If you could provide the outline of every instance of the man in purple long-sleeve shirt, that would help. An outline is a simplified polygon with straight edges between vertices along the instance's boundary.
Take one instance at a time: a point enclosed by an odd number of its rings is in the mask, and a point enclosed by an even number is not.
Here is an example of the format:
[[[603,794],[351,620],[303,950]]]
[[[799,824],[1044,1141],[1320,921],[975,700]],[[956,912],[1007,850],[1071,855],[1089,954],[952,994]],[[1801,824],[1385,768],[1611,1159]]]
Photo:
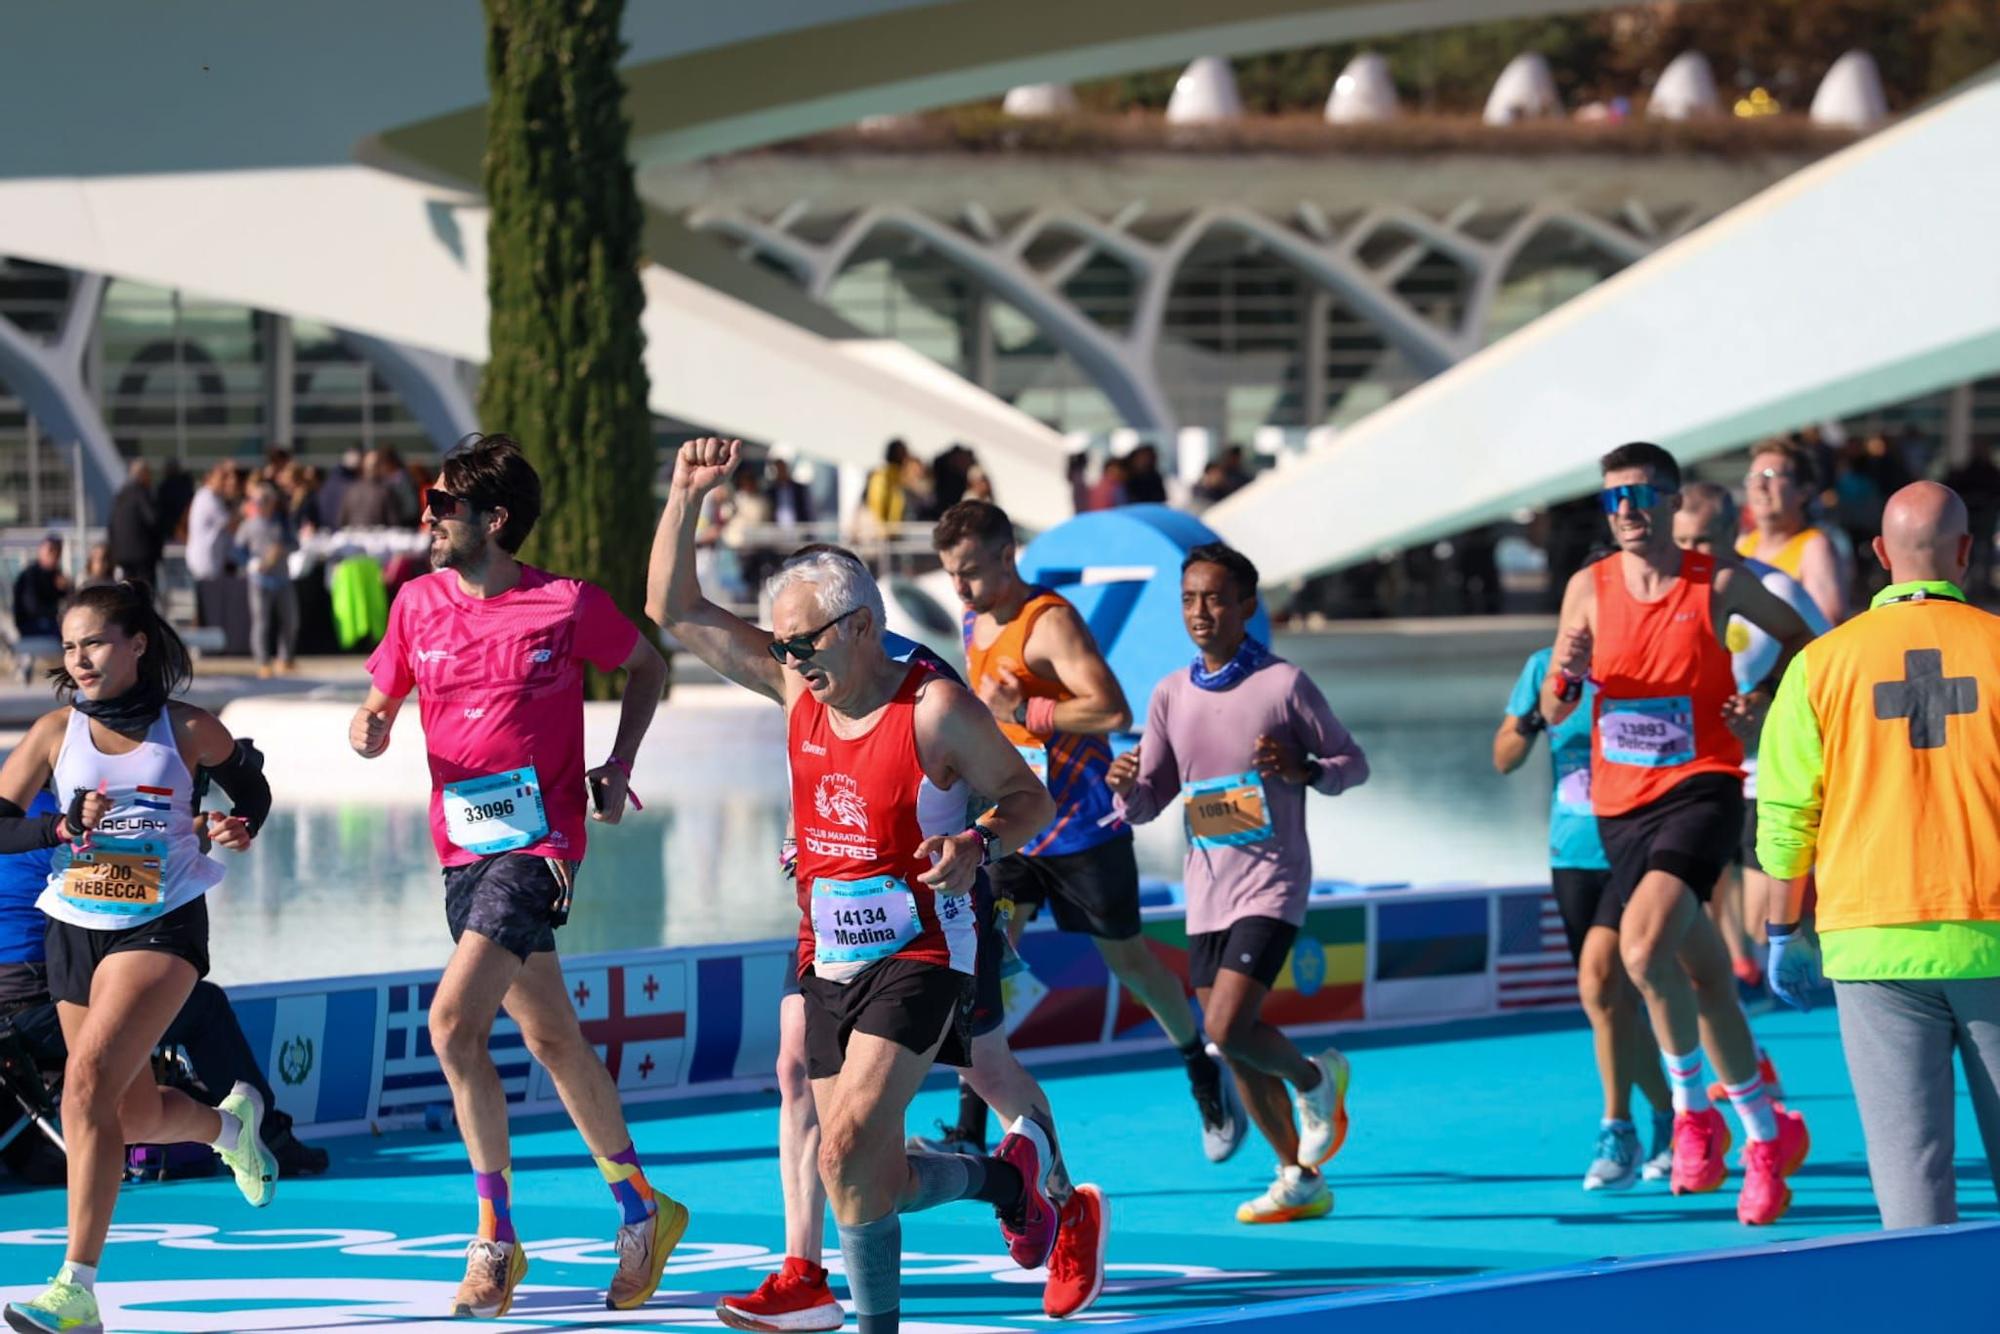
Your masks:
[[[1348,1062],[1336,1048],[1310,1059],[1261,1012],[1304,921],[1311,878],[1310,848],[1305,825],[1305,788],[1335,796],[1367,779],[1366,757],[1309,678],[1246,633],[1257,607],[1258,572],[1245,556],[1222,543],[1194,547],[1182,565],[1183,620],[1199,653],[1188,670],[1166,677],[1153,691],[1141,746],[1115,759],[1105,778],[1127,822],[1148,823],[1181,794],[1189,844],[1185,874],[1191,982],[1200,1000],[1207,1032],[1230,1061],[1252,1120],[1280,1157],[1277,1179],[1265,1194],[1238,1207],[1237,1219],[1249,1223],[1285,1222],[1329,1213],[1333,1202],[1318,1169],[1339,1150],[1347,1131]]]

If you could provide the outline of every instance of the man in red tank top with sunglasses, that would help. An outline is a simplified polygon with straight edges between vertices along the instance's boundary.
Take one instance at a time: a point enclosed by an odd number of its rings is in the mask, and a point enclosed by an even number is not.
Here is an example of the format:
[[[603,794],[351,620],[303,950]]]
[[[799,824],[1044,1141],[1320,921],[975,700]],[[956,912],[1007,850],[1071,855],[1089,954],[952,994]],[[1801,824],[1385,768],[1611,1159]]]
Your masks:
[[[1618,552],[1577,572],[1566,587],[1552,671],[1542,689],[1541,709],[1552,726],[1577,708],[1586,680],[1597,686],[1592,736],[1592,800],[1611,870],[1596,920],[1618,931],[1625,967],[1645,997],[1671,1084],[1676,1115],[1671,1183],[1674,1194],[1716,1191],[1727,1178],[1728,1127],[1707,1096],[1700,1037],[1706,1025],[1712,1059],[1750,1140],[1737,1216],[1745,1224],[1769,1224],[1781,1217],[1792,1198],[1785,1179],[1803,1162],[1809,1143],[1802,1117],[1775,1104],[1759,1071],[1756,1047],[1736,996],[1728,953],[1702,906],[1741,835],[1743,732],[1753,732],[1789,659],[1811,639],[1800,616],[1752,576],[1674,544],[1671,519],[1681,505],[1679,464],[1657,445],[1632,442],[1603,457],[1601,502]],[[1772,676],[1747,694],[1737,693],[1723,630],[1736,614],[1784,644]]]
[[[905,1152],[906,1107],[934,1063],[968,1066],[977,933],[971,894],[980,868],[1026,844],[1055,814],[1048,793],[972,692],[919,664],[896,662],[883,650],[884,608],[879,587],[850,557],[828,553],[788,562],[771,583],[771,631],[755,627],[703,597],[694,573],[694,529],[703,496],[735,472],[740,442],[707,438],[683,444],[654,543],[648,579],[648,613],[710,667],[784,708],[795,827],[806,1062],[822,1132],[819,1171],[835,1214],[844,1266],[861,1334],[892,1334],[899,1326],[900,1215],[971,1198],[994,1206],[1013,1261],[1027,1269],[1041,1268],[1055,1249],[1060,1218],[1046,1194],[1053,1153],[1048,1131],[1032,1115],[1020,1117],[991,1156]],[[968,817],[974,791],[993,804],[975,822]]]

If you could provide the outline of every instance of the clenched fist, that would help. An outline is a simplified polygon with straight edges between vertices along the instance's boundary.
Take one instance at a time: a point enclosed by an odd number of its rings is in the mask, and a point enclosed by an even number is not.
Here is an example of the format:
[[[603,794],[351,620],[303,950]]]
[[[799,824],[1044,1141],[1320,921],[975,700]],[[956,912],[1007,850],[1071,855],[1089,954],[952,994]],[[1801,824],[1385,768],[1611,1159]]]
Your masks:
[[[386,716],[363,707],[357,710],[350,724],[350,744],[355,751],[365,758],[375,758],[384,752],[388,746],[390,725]]]
[[[1129,796],[1136,787],[1140,768],[1139,748],[1135,747],[1115,757],[1107,769],[1105,782],[1108,788],[1115,794],[1122,797]]]
[[[714,437],[703,437],[684,442],[676,456],[671,487],[698,497],[726,481],[735,472],[742,442]]]

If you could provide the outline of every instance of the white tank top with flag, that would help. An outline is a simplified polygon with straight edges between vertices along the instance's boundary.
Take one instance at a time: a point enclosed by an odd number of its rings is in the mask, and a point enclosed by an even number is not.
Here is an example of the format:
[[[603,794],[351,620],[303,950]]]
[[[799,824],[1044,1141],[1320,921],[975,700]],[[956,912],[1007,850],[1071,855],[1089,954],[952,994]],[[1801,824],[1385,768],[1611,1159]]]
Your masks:
[[[135,750],[117,756],[100,751],[92,738],[89,718],[73,710],[53,771],[52,791],[66,810],[76,790],[103,791],[112,803],[109,812],[85,840],[55,848],[49,878],[36,906],[51,918],[90,929],[121,930],[158,918],[201,896],[224,877],[223,867],[201,851],[192,822],[193,780],[177,746],[169,710],[163,709]]]

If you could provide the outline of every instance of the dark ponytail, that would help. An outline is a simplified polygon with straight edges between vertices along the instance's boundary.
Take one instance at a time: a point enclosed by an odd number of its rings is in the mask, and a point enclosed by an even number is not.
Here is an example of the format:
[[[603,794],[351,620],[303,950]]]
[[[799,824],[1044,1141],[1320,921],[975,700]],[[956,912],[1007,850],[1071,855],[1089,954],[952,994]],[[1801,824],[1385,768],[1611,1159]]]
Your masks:
[[[139,580],[124,580],[83,589],[70,599],[64,611],[88,607],[129,635],[144,634],[148,644],[138,663],[137,691],[163,700],[183,690],[193,679],[193,664],[185,642],[158,611],[151,586]],[[48,672],[59,700],[70,702],[77,688],[64,663]]]

